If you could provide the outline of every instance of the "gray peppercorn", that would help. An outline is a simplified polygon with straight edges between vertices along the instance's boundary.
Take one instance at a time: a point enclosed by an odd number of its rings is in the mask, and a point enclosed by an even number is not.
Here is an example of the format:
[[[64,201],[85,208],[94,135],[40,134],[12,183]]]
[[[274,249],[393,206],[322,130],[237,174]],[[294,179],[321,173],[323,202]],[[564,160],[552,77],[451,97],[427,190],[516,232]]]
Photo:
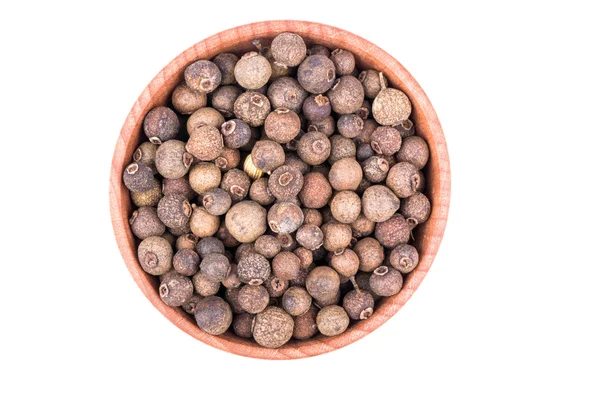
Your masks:
[[[230,263],[228,259],[223,254],[213,253],[203,258],[202,262],[200,264],[200,270],[205,277],[210,280],[216,282],[220,282],[224,280],[229,273],[230,269]]]
[[[254,320],[254,315],[247,313],[241,313],[233,316],[233,322],[232,326],[234,331],[237,336],[245,338],[252,338],[252,332]]]
[[[212,237],[207,237],[200,239],[196,245],[196,252],[201,256],[199,257],[205,258],[207,255],[215,253],[220,254],[225,254],[225,249],[224,244],[218,238],[210,236]]]
[[[178,250],[173,257],[173,261],[172,261],[175,271],[184,276],[193,276],[198,270],[200,262],[200,257],[194,250],[189,248],[187,248]]]

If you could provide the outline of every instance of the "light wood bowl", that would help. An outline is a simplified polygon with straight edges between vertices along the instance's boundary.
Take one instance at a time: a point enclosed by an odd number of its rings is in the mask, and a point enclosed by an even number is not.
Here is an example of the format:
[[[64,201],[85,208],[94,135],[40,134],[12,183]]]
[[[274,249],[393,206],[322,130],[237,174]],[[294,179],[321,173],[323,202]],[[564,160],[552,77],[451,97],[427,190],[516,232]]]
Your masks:
[[[149,83],[133,106],[123,126],[114,152],[110,181],[110,205],[115,236],[127,268],[146,297],[170,321],[188,334],[209,345],[238,355],[266,359],[294,359],[318,355],[341,348],[362,338],[380,326],[398,312],[422,282],[430,268],[440,245],[446,224],[450,197],[450,170],[447,148],[441,125],[429,100],[417,82],[396,59],[372,43],[347,31],[323,24],[300,21],[268,21],[250,24],[227,30],[203,40],[176,57]],[[285,31],[297,33],[305,39],[308,45],[318,43],[333,49],[340,47],[348,50],[355,54],[359,68],[369,67],[383,72],[392,86],[401,89],[412,101],[413,109],[411,118],[415,124],[417,134],[426,140],[430,148],[430,160],[425,170],[428,197],[432,200],[432,210],[430,219],[415,231],[415,245],[420,254],[420,262],[417,268],[408,275],[401,292],[394,296],[380,301],[373,315],[368,319],[354,324],[344,333],[336,337],[325,337],[320,334],[307,341],[292,340],[279,349],[262,348],[252,341],[240,338],[229,332],[219,336],[212,336],[199,329],[192,316],[177,308],[172,308],[163,303],[158,294],[158,278],[146,274],[139,265],[135,240],[128,223],[132,208],[129,192],[122,182],[122,173],[126,165],[131,162],[133,152],[142,140],[142,121],[147,112],[156,106],[168,104],[173,90],[182,79],[185,67],[198,59],[209,59],[222,52],[242,53],[253,49],[251,41],[257,38],[268,41],[278,34]]]

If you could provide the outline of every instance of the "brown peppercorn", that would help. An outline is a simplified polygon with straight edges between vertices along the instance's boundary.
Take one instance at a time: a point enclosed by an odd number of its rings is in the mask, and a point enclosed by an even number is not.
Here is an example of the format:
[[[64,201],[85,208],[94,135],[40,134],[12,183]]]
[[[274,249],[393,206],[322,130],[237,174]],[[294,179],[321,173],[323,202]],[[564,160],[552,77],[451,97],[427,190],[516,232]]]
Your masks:
[[[312,263],[313,262],[313,258],[312,251],[304,247],[297,247],[293,252],[299,259],[300,260],[301,270],[303,269],[307,269]]]
[[[374,298],[369,292],[361,290],[352,290],[345,295],[343,301],[343,308],[351,319],[356,320],[363,320],[369,318],[373,314],[374,304]]]
[[[314,94],[306,98],[303,103],[302,108],[303,115],[309,120],[313,120],[318,121],[322,120],[330,116],[332,111],[331,106],[329,99],[325,96],[321,94],[316,95]]]
[[[309,121],[308,131],[317,131],[322,133],[328,137],[334,133],[336,129],[336,122],[333,116],[329,116],[321,120],[313,120]]]
[[[128,165],[123,172],[123,181],[126,187],[132,192],[143,192],[151,190],[154,187],[156,180],[150,167],[140,162],[135,162]]]
[[[313,298],[317,300],[325,300],[335,296],[339,289],[340,283],[340,278],[337,272],[332,268],[324,266],[319,266],[310,271],[306,279],[306,289]]]
[[[225,288],[235,288],[240,287],[242,283],[239,278],[237,274],[237,264],[231,264],[230,267],[230,271],[228,275],[221,283]]]
[[[238,299],[239,297],[240,287],[236,287],[238,288],[228,288],[225,292],[225,299],[230,306],[234,314],[238,314],[244,312],[239,303]]]
[[[277,348],[282,346],[289,341],[293,334],[294,321],[292,317],[280,308],[271,306],[266,308],[264,311],[256,315],[254,322],[253,337],[260,346],[268,348]]]
[[[228,118],[233,115],[234,105],[236,98],[242,93],[242,89],[236,86],[232,85],[228,85],[226,86],[222,86],[216,89],[212,95],[211,102],[212,107],[218,111],[221,115]]]
[[[167,272],[171,268],[173,252],[171,245],[167,240],[159,236],[151,236],[143,240],[138,247],[138,259],[141,266],[144,271],[152,275],[161,275]]]
[[[398,89],[388,88],[383,88],[377,95],[374,100],[372,106],[372,111],[374,119],[381,125],[390,126],[398,125],[401,121],[406,120],[410,116],[412,107],[410,101],[406,95]]]
[[[367,120],[370,115],[371,111],[371,105],[369,101],[364,99],[363,103],[360,108],[356,111],[356,115],[363,120]]]
[[[284,310],[293,316],[298,316],[303,314],[309,310],[312,303],[312,299],[309,293],[303,288],[297,286],[293,286],[288,289],[283,295],[282,300],[282,306]]]
[[[267,206],[271,204],[275,201],[275,197],[271,194],[268,188],[268,182],[267,178],[260,178],[255,181],[252,184],[249,191],[249,195],[250,199],[258,203],[263,206]]]
[[[302,224],[304,220],[304,216],[300,207],[290,202],[280,202],[274,204],[270,209],[267,215],[268,224],[271,230],[276,233],[288,234],[297,230]]]
[[[274,237],[270,235],[262,235],[255,240],[254,247],[254,251],[268,258],[272,258],[276,256],[281,250],[281,246],[278,240]]]
[[[172,307],[176,307],[181,306],[187,302],[192,297],[194,288],[190,279],[174,271],[171,271],[164,276],[159,287],[159,294],[164,303]]]
[[[160,144],[168,140],[174,139],[177,135],[180,127],[178,118],[174,111],[167,107],[160,106],[150,110],[144,119],[143,126],[144,132],[151,142],[155,144]]]
[[[184,304],[181,306],[184,311],[189,314],[194,314],[198,303],[203,299],[203,297],[197,294],[193,294],[191,298]]]
[[[289,282],[281,279],[275,275],[271,275],[264,283],[265,286],[271,298],[277,298],[282,296],[284,292],[289,288]]]
[[[207,60],[200,60],[193,63],[186,68],[184,72],[184,78],[187,86],[194,90],[204,93],[209,93],[213,91],[221,84],[222,76],[220,71],[216,64]]]
[[[393,248],[402,243],[407,243],[410,238],[411,231],[415,226],[409,222],[400,214],[394,214],[392,217],[385,221],[377,223],[375,231],[375,237],[385,248]]]
[[[336,305],[331,305],[323,308],[318,312],[316,319],[318,329],[324,336],[336,336],[344,332],[348,327],[350,320],[344,308]]]
[[[217,110],[211,107],[203,107],[194,112],[189,118],[186,125],[188,133],[191,135],[198,129],[203,126],[210,126],[220,130],[221,125],[225,122],[222,114]]]
[[[282,165],[285,161],[285,154],[281,145],[271,140],[261,140],[257,142],[252,150],[251,155],[252,163],[260,170],[266,172],[270,172]]]
[[[285,153],[285,160],[284,165],[285,165],[298,169],[302,175],[303,175],[309,172],[310,168],[307,164],[303,161],[294,153]]]
[[[300,65],[297,72],[297,79],[304,89],[313,94],[321,94],[327,91],[333,86],[335,79],[335,65],[328,57],[321,55],[310,55]]]
[[[223,148],[223,138],[218,129],[212,126],[204,125],[197,128],[191,133],[185,149],[195,157],[202,161],[211,161],[218,157]]]
[[[296,113],[286,108],[277,108],[268,115],[264,123],[264,127],[265,133],[269,139],[273,140],[279,143],[284,143],[288,142],[296,137],[300,130],[300,119]]]
[[[301,315],[294,317],[294,324],[293,337],[298,340],[306,340],[310,338],[315,335],[318,331],[316,321],[316,317],[319,311],[318,307],[311,305],[308,311]]]
[[[239,57],[234,54],[230,53],[221,53],[213,58],[213,62],[217,66],[221,73],[221,85],[230,85],[235,83],[235,79],[234,70],[236,64],[239,60]]]
[[[222,282],[226,278],[229,273],[230,269],[230,263],[225,255],[216,253],[206,255],[200,264],[200,269],[203,275],[209,280],[216,282]]]
[[[307,52],[308,55],[322,55],[326,57],[330,57],[330,50],[326,47],[322,45],[318,44],[315,44],[308,49]]]
[[[319,227],[321,226],[323,222],[323,218],[321,214],[318,210],[310,208],[305,208],[301,211],[303,211],[304,217],[304,223],[307,225],[314,225]]]
[[[161,186],[159,182],[154,179],[152,185],[151,189],[144,191],[139,192],[135,192],[131,191],[130,196],[135,206],[140,207],[148,206],[153,207],[157,207],[158,203],[162,197]]]
[[[329,201],[332,195],[332,189],[326,177],[322,174],[315,172],[310,172],[304,176],[304,184],[302,189],[299,194],[299,198],[304,206],[310,208],[315,208],[315,209],[324,207]]]
[[[379,126],[373,133],[371,137],[371,146],[376,153],[386,155],[392,155],[398,151],[401,147],[402,139],[399,131],[391,127],[387,126]]]
[[[186,175],[193,161],[193,156],[185,150],[185,143],[178,140],[169,140],[162,143],[157,149],[155,161],[156,168],[160,175],[168,179],[179,179]]]
[[[306,57],[307,53],[307,49],[303,39],[298,34],[287,32],[279,34],[273,39],[271,45],[271,55],[275,61],[288,67],[294,67],[299,65]]]
[[[368,143],[370,146],[372,135],[374,132],[380,125],[372,119],[366,119],[363,124],[363,128],[359,136],[354,139],[360,143]]]
[[[232,201],[230,196],[225,190],[218,188],[214,188],[207,192],[202,196],[202,204],[208,213],[218,216],[224,214],[228,211],[231,206]]]
[[[331,103],[332,109],[335,112],[339,114],[351,114],[356,112],[362,105],[364,98],[364,90],[359,80],[353,76],[349,75],[345,75],[338,79],[336,81],[333,87],[326,93]]]
[[[199,207],[195,205],[192,205],[193,211],[189,221],[191,231],[198,237],[202,238],[211,236],[215,234],[219,228],[220,222],[219,217],[211,214],[203,207]]]
[[[253,201],[241,201],[230,208],[225,217],[225,224],[227,229],[236,240],[242,243],[247,243],[254,242],[257,238],[265,233],[266,229],[266,221],[267,213],[265,209],[257,203]]]
[[[256,314],[264,310],[268,306],[269,302],[269,295],[265,287],[258,285],[246,285],[241,287],[238,298],[239,303],[242,309],[247,312],[251,314]]]
[[[267,116],[271,110],[271,106],[268,98],[260,93],[251,91],[242,93],[236,100],[234,104],[234,113],[238,119],[240,119],[246,122],[252,127],[257,127],[263,124]]]
[[[234,71],[235,78],[239,85],[246,89],[253,90],[263,87],[268,82],[272,72],[270,63],[265,57],[256,52],[248,52],[242,56],[235,66]]]
[[[331,144],[328,138],[323,133],[316,131],[311,131],[303,135],[297,142],[297,152],[299,157],[306,163],[310,165],[318,165],[326,161],[330,154],[331,148]]]
[[[340,253],[337,254],[333,253],[330,262],[330,266],[336,270],[339,274],[345,277],[349,277],[355,275],[359,268],[360,261],[356,253],[352,250],[348,249],[345,249]]]
[[[355,69],[355,62],[354,55],[350,52],[346,50],[338,48],[331,52],[331,59],[335,66],[337,75],[349,75],[353,73]]]
[[[363,119],[361,119],[358,115],[354,114],[345,114],[340,117],[337,122],[337,128],[340,134],[345,137],[351,139],[359,136],[363,129],[364,125]]]
[[[354,192],[345,190],[347,191],[341,191],[335,194],[331,201],[330,209],[334,218],[341,223],[350,224],[356,220],[360,214],[361,210],[361,198]]]
[[[142,240],[151,236],[161,236],[165,231],[165,226],[160,219],[159,219],[155,208],[151,207],[140,207],[139,209],[134,211],[129,221],[132,232],[135,236]]]
[[[280,233],[276,236],[280,244],[282,251],[294,251],[297,247],[297,243],[291,235],[287,233]]]
[[[158,216],[165,226],[175,229],[184,227],[188,222],[192,213],[192,207],[187,199],[183,195],[177,194],[170,194],[165,196],[158,202],[157,213]]]
[[[301,113],[303,103],[309,94],[304,90],[297,80],[289,77],[282,77],[277,79],[268,86],[267,95],[273,109],[281,108],[285,108],[290,110],[297,114]]]
[[[225,190],[230,196],[233,202],[241,201],[245,198],[250,188],[251,183],[250,179],[246,173],[238,169],[234,168],[226,172],[223,176],[221,183],[221,189]]]
[[[233,149],[226,147],[224,147],[219,155],[214,162],[217,167],[223,171],[228,171],[232,169],[237,167],[240,163],[241,159],[240,151],[237,149]]]
[[[344,158],[356,158],[356,145],[352,140],[347,138],[340,135],[334,135],[330,137],[331,149],[330,155],[327,161],[331,164],[333,164],[337,161]]]
[[[168,231],[176,237],[178,237],[182,235],[191,233],[190,225],[189,224],[189,220],[186,224],[180,227],[174,228],[168,228]]]
[[[160,236],[163,238],[167,241],[172,248],[175,247],[176,243],[176,239],[177,239],[174,235],[167,231]]]
[[[225,221],[222,221],[218,231],[217,232],[215,236],[223,243],[225,247],[233,247],[237,246],[241,243],[234,238],[229,231],[226,226]]]
[[[268,260],[263,256],[252,251],[240,259],[237,265],[237,273],[239,278],[242,282],[254,285],[259,285],[268,279],[271,274],[271,268]]]
[[[425,166],[429,158],[429,149],[425,140],[418,136],[410,136],[404,140],[400,149],[395,158],[400,162],[408,162],[414,165],[419,170]]]
[[[224,140],[224,144],[228,147],[237,149],[243,146],[249,142],[251,137],[251,131],[250,127],[247,123],[240,119],[233,119],[226,122],[221,125],[221,131]]]
[[[416,248],[410,245],[406,244],[401,244],[396,247],[390,252],[389,261],[391,266],[396,269],[402,273],[407,274],[409,273],[417,267],[419,260],[419,256],[418,252]]]
[[[387,87],[387,80],[382,73],[374,70],[364,70],[359,74],[358,78],[362,84],[367,98],[374,99],[379,93],[383,88]],[[383,86],[381,85],[383,80]]]
[[[353,233],[353,237],[358,238],[366,237],[370,235],[374,232],[376,224],[375,222],[368,219],[362,212],[359,216],[351,225]]]
[[[162,184],[162,191],[163,195],[176,194],[184,196],[186,199],[191,200],[196,197],[197,193],[194,191],[190,185],[188,177],[185,176],[180,178],[174,179],[163,179]]]
[[[272,264],[273,273],[278,277],[283,280],[288,281],[296,277],[301,267],[300,260],[296,255],[291,252],[286,251],[282,251],[276,255],[273,259]]]
[[[373,156],[362,162],[363,175],[369,182],[376,183],[382,182],[386,179],[388,172],[390,168],[389,164],[386,159],[380,156]]]
[[[184,83],[182,83],[176,87],[171,98],[174,109],[182,114],[190,114],[199,109],[206,106],[207,102],[207,97],[205,93],[193,90]]]
[[[380,296],[386,296],[384,297],[392,296],[400,292],[403,284],[403,279],[402,275],[398,270],[385,266],[381,266],[374,270],[369,280],[369,285],[374,293]]]
[[[216,253],[219,254],[225,254],[225,248],[223,243],[218,238],[210,236],[212,237],[207,237],[200,239],[196,245],[196,251],[200,256],[200,257],[204,258],[210,254]]]
[[[407,198],[415,193],[419,185],[420,177],[417,168],[413,165],[407,162],[399,162],[390,169],[386,180],[386,184],[399,198]]]
[[[190,233],[179,236],[176,241],[175,248],[178,250],[186,249],[190,249],[194,250],[196,245],[197,245],[198,239],[196,236],[191,233]]]
[[[398,124],[393,127],[398,130],[400,132],[403,139],[414,135],[415,134],[415,130],[413,122],[411,120],[407,119],[402,121]]]
[[[189,176],[189,181],[190,185],[195,192],[201,195],[215,188],[218,188],[221,181],[221,171],[214,163],[202,162],[195,165],[190,169]]]
[[[325,237],[324,238],[323,247],[329,251],[334,252],[340,252],[344,249],[349,246],[352,238],[352,231],[350,226],[336,221],[326,222],[321,228]]]
[[[364,192],[362,198],[362,212],[367,218],[375,222],[383,222],[390,218],[400,207],[400,201],[392,191],[388,187],[381,185],[374,185],[367,188]],[[388,174],[388,182],[389,180],[389,172]]]
[[[269,178],[268,185],[269,192],[279,200],[284,201],[289,201],[295,199],[303,186],[304,180],[302,175],[298,169],[284,165],[275,169]]]
[[[189,248],[178,250],[175,254],[173,258],[173,266],[176,272],[184,276],[191,276],[195,274],[198,270],[200,262],[200,257],[194,250]]]
[[[424,194],[417,192],[407,198],[402,200],[400,210],[401,214],[405,217],[410,224],[414,225],[423,223],[428,220],[431,212],[431,205],[429,200]]]
[[[334,189],[339,191],[346,190],[356,191],[363,175],[360,164],[354,158],[344,158],[335,162],[332,166],[329,172],[329,181]]]
[[[215,295],[217,294],[220,288],[220,283],[211,279],[203,273],[199,271],[192,278],[192,282],[194,286],[195,291],[203,297]]]
[[[157,172],[155,164],[155,159],[156,151],[159,145],[149,142],[142,142],[135,151],[133,155],[133,162],[136,162],[144,164],[151,168],[153,173],[156,174]]]
[[[241,313],[233,316],[233,321],[232,326],[234,331],[237,336],[245,338],[251,338],[252,336],[253,323],[254,319],[254,315],[247,313]]]
[[[355,245],[353,249],[359,259],[359,271],[370,272],[381,266],[384,260],[384,248],[377,240],[371,237],[367,237],[358,241]]]
[[[305,224],[301,226],[298,230],[296,234],[296,239],[299,244],[309,250],[315,250],[322,246],[324,238],[323,232],[321,230],[318,226]]]
[[[375,153],[370,145],[370,143],[360,143],[357,147],[356,154],[356,158],[359,162],[363,162],[371,157],[375,156]]]
[[[254,243],[243,243],[239,245],[235,251],[235,255],[234,257],[236,261],[237,262],[246,255],[252,252],[256,252],[254,247]]]
[[[196,307],[195,318],[198,326],[204,331],[213,335],[219,335],[226,332],[231,324],[233,316],[232,313],[231,308],[227,302],[221,298],[216,296],[209,296],[201,300]]]

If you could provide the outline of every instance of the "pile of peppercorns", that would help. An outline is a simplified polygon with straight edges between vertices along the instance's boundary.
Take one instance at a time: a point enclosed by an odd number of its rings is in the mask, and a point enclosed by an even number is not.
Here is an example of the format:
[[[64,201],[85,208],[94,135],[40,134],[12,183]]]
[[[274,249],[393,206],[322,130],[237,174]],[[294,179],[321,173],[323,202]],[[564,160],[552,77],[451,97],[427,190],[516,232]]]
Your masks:
[[[294,33],[281,33],[266,47],[257,39],[253,43],[257,50],[240,56],[223,52],[211,60],[199,60],[185,68],[185,80],[172,92],[172,107],[156,107],[146,114],[142,128],[149,139],[135,150],[132,163],[125,168],[123,179],[137,208],[129,220],[133,234],[141,240],[138,247],[139,264],[148,274],[160,276],[159,296],[167,304],[193,314],[200,329],[217,336],[232,328],[237,336],[254,339],[259,345],[276,349],[292,338],[307,339],[319,332],[327,336],[339,335],[347,329],[351,320],[367,319],[373,314],[378,298],[397,294],[402,289],[403,277],[418,265],[419,253],[410,243],[413,228],[429,219],[431,205],[423,192],[425,181],[421,170],[429,159],[429,148],[410,122],[411,104],[404,92],[389,87],[382,73],[371,69],[357,72],[354,54],[342,49],[330,50],[318,44],[307,49],[304,39]]]

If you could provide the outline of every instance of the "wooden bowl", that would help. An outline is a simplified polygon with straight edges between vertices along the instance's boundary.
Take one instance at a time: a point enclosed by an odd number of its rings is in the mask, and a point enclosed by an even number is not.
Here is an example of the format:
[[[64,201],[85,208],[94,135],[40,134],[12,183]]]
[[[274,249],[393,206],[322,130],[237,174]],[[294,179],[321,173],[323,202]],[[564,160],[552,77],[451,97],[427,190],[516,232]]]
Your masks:
[[[157,309],[174,324],[193,337],[216,348],[244,356],[266,359],[294,359],[318,355],[343,347],[360,339],[379,327],[396,313],[403,306],[420,284],[429,270],[440,245],[446,224],[450,197],[450,172],[448,154],[443,132],[435,112],[423,90],[415,80],[398,61],[378,47],[364,39],[344,30],[322,24],[300,21],[269,21],[250,24],[227,30],[203,40],[176,57],[149,83],[133,106],[123,126],[114,152],[110,181],[110,203],[113,227],[119,248],[129,271],[144,294]],[[401,292],[394,296],[382,300],[370,318],[353,324],[345,333],[335,337],[325,337],[320,334],[306,341],[292,340],[279,349],[262,348],[250,340],[240,338],[229,332],[219,336],[212,336],[199,329],[192,316],[177,308],[172,308],[163,303],[158,294],[159,278],[146,274],[140,266],[137,257],[136,243],[128,223],[133,207],[128,192],[122,181],[122,173],[126,165],[131,162],[133,152],[142,140],[142,122],[147,112],[156,106],[168,104],[173,90],[182,79],[185,67],[198,59],[209,59],[222,52],[242,53],[253,49],[251,42],[255,38],[270,40],[280,32],[296,32],[309,44],[318,43],[333,49],[340,47],[348,50],[355,54],[359,68],[369,67],[383,72],[392,86],[401,89],[412,101],[413,109],[411,118],[415,124],[417,134],[426,140],[430,149],[430,160],[424,171],[427,184],[427,194],[432,202],[431,218],[415,231],[415,246],[420,252],[420,262],[417,268],[408,275]]]

